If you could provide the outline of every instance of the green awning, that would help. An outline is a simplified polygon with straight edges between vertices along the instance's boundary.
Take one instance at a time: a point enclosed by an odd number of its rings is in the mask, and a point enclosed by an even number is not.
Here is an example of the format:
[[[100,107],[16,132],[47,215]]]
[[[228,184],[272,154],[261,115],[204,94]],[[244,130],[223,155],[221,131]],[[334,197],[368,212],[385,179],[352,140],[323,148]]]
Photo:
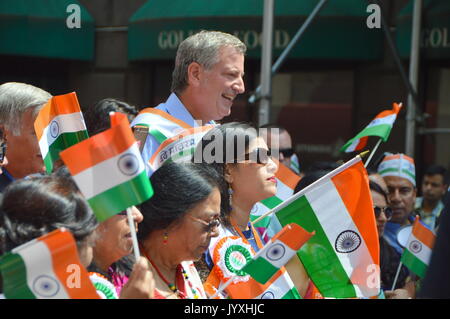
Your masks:
[[[450,59],[450,0],[425,0],[423,3],[422,13],[423,21],[422,19],[421,46],[422,49],[421,54],[428,59]],[[404,58],[409,58],[411,47],[412,25],[412,20],[414,1],[410,1],[400,12],[397,18],[397,24],[396,41],[400,56]]]
[[[259,58],[261,53],[261,39],[263,6],[264,0],[232,0],[222,1],[200,0],[149,0],[131,17],[129,25],[128,52],[129,60],[164,59],[173,59],[180,42],[190,35],[203,29],[210,30],[218,30],[234,34],[246,43],[248,48],[247,56]],[[367,28],[366,23],[368,15],[366,1],[356,0],[329,0],[292,51],[289,57],[307,59],[370,60],[381,58],[383,50],[383,38],[381,30]],[[276,0],[275,5],[274,38],[274,55],[278,57],[320,0]]]
[[[0,54],[26,56],[80,60],[92,60],[94,56],[94,22],[88,11],[75,0],[1,0],[0,5]],[[79,6],[81,19],[80,28],[68,28],[67,22],[74,11],[67,9],[70,4]]]

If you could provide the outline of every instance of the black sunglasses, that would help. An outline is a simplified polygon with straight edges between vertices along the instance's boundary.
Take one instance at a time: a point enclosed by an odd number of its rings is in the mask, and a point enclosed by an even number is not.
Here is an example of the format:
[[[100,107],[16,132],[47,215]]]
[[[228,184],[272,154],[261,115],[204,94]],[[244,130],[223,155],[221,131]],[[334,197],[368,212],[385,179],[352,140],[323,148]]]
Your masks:
[[[264,148],[257,148],[251,152],[244,155],[244,160],[247,160],[254,161],[258,164],[266,165],[269,161],[269,158],[273,157],[272,156],[272,151]]]
[[[376,218],[378,218],[380,216],[381,212],[384,212],[385,216],[386,216],[387,220],[390,220],[392,216],[392,208],[388,206],[383,208],[376,206],[374,206],[374,210]]]

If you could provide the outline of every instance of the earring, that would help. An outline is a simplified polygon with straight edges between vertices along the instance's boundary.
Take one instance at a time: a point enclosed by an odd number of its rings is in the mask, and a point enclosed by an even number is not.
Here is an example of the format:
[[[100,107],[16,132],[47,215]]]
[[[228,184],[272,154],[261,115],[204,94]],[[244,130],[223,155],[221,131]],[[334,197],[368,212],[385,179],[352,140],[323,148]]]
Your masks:
[[[168,241],[168,234],[166,231],[163,236],[163,244],[166,245]]]
[[[228,189],[229,201],[230,206],[232,206],[232,197],[233,191],[231,187],[231,185]]]

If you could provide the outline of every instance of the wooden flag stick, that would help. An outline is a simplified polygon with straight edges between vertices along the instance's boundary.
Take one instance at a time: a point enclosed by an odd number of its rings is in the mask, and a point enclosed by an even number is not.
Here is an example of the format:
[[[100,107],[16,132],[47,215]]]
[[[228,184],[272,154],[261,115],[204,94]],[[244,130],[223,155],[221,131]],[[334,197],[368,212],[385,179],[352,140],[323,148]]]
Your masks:
[[[131,234],[133,244],[133,248],[135,257],[135,262],[137,262],[140,257],[139,245],[138,244],[135,226],[135,223],[132,214],[131,208],[127,208],[127,216]]]
[[[364,166],[366,168],[367,168],[373,156],[377,150],[380,145],[382,141],[381,137],[375,146],[369,157]]]
[[[391,289],[393,292],[394,290],[401,270],[402,264],[402,262],[400,262],[398,267],[396,275]]]
[[[215,298],[224,290],[231,284],[233,280],[236,276],[237,275],[235,275],[231,277],[225,284],[220,287],[219,288],[214,295],[209,298],[209,299],[213,299]]]

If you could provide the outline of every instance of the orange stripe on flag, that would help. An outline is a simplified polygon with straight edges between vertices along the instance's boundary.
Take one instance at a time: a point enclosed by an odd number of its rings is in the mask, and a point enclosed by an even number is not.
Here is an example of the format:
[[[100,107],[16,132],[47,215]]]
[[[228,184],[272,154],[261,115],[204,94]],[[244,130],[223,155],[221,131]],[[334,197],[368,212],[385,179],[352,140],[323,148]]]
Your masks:
[[[162,117],[169,121],[173,122],[186,129],[191,128],[191,126],[184,122],[172,116],[161,110],[153,108],[145,108],[139,112],[139,114],[146,113],[150,113],[161,116]]]
[[[36,133],[38,140],[40,140],[45,128],[50,124],[54,117],[64,114],[69,114],[81,112],[77,97],[75,92],[74,92],[63,95],[55,96],[50,99],[44,106],[40,111],[34,125]]]
[[[61,152],[60,155],[64,162],[70,170],[72,176],[73,176],[83,171],[123,152],[130,148],[136,141],[130,128],[128,120],[125,114],[118,112],[111,116],[117,118],[112,120],[113,123],[118,123],[109,129],[79,143]]]
[[[281,231],[274,236],[271,241],[274,242],[277,240],[281,241],[292,249],[296,251],[300,249],[303,244],[310,239],[313,234],[308,232],[296,223],[290,223],[284,227]]]
[[[57,230],[43,237],[39,238],[39,240],[44,242],[50,250],[52,257],[53,269],[60,282],[63,284],[66,291],[71,299],[99,299],[96,290],[90,281],[87,272],[82,265],[78,257],[78,254],[75,242],[70,232],[63,230]],[[67,285],[73,283],[73,288]]]
[[[375,118],[381,118],[394,114],[398,114],[401,108],[401,106],[399,104],[395,103],[393,103],[393,107],[392,110],[386,110],[379,113]]]
[[[300,177],[293,172],[293,171],[277,160],[273,159],[276,164],[277,164],[278,168],[278,169],[275,175],[281,182],[293,190],[294,190],[296,186],[300,179]]]
[[[433,249],[434,242],[435,240],[435,236],[431,230],[424,226],[419,222],[419,218],[417,218],[414,223],[412,234],[420,241],[431,249]]]
[[[336,188],[354,223],[364,239],[374,263],[379,264],[379,240],[377,234],[376,222],[373,210],[373,204],[368,183],[368,178],[367,173],[361,160],[351,167],[333,177],[332,180]]]

